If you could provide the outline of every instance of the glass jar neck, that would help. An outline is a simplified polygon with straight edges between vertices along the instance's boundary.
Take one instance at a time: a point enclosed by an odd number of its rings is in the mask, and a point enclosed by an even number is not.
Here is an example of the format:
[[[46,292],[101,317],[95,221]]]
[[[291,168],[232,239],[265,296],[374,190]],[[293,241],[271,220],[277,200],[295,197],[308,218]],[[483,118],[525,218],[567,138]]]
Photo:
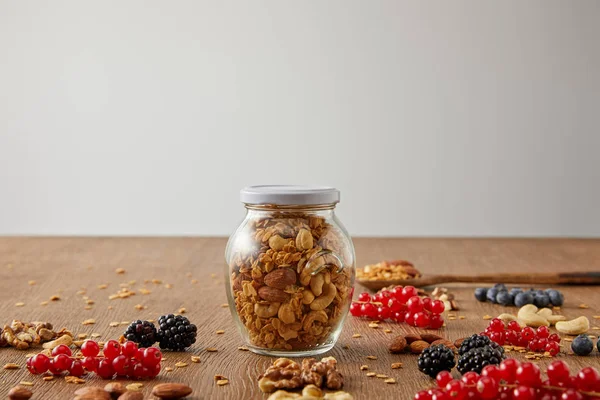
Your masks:
[[[312,213],[319,212],[319,214],[333,214],[335,204],[304,205],[283,205],[261,204],[245,204],[246,209],[250,212],[264,212],[293,213]]]

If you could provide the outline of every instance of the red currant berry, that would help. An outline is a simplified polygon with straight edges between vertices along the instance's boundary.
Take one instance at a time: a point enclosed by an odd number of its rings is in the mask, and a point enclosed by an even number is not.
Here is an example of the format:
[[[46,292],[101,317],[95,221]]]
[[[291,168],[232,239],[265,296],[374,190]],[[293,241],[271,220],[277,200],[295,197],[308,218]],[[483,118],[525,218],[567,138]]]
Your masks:
[[[443,388],[451,381],[453,380],[452,374],[448,371],[442,371],[437,374],[436,378],[436,382],[438,387]]]
[[[442,314],[445,310],[445,306],[442,300],[433,300],[431,304],[431,312],[434,314]]]
[[[363,302],[370,302],[371,300],[371,296],[366,292],[362,292],[358,297],[358,301]]]
[[[374,319],[377,317],[377,308],[374,304],[370,303],[363,303],[361,307],[361,311],[362,315],[369,318]]]
[[[505,344],[505,337],[504,332],[503,332],[493,331],[495,332],[491,332],[489,338],[494,342],[502,346],[503,345]]]
[[[141,362],[135,362],[137,363],[133,364],[132,373],[133,377],[140,379],[143,378],[147,377],[147,368],[145,368]]]
[[[402,291],[403,295],[405,295],[407,300],[411,297],[414,296],[418,295],[418,290],[413,286],[407,285],[409,286],[405,286]]]
[[[494,332],[503,332],[505,328],[504,324],[500,319],[496,318],[495,318],[491,320],[489,325],[490,329]]]
[[[401,312],[406,311],[406,306],[399,301],[395,299],[393,299],[389,301],[388,306],[392,314],[397,312]]]
[[[541,326],[537,328],[536,333],[537,337],[540,338],[548,338],[550,334],[548,327],[544,326]]]
[[[430,322],[430,318],[428,314],[424,312],[419,312],[415,314],[414,315],[414,324],[415,326],[420,328],[424,328],[428,327]]]
[[[431,395],[428,391],[422,390],[415,394],[415,395],[413,398],[413,400],[431,400]]]
[[[570,375],[570,371],[569,367],[565,362],[560,360],[556,360],[551,363],[548,367],[546,372],[551,384],[554,385],[561,383],[569,382]]]
[[[74,360],[71,365],[69,369],[69,375],[80,377],[84,375],[85,373],[84,368],[80,360]]]
[[[528,347],[530,351],[536,352],[540,349],[539,340],[540,339],[534,338],[530,340],[527,347]]]
[[[514,389],[512,393],[512,399],[515,400],[535,400],[535,392],[533,388],[521,385],[520,385]]]
[[[432,300],[430,298],[426,297],[422,299],[423,306],[424,310],[432,312],[431,311]]]
[[[81,349],[81,353],[86,357],[96,357],[99,353],[100,348],[97,342],[96,342],[92,340],[87,340],[82,344]]]
[[[434,329],[438,329],[442,327],[444,323],[444,321],[441,315],[439,314],[434,314],[430,316],[429,327],[429,328]]]
[[[152,347],[150,347],[146,349],[144,353],[144,357],[142,361],[143,365],[147,367],[153,367],[159,364],[162,358],[162,354],[158,348]]]
[[[392,318],[394,321],[399,323],[404,322],[404,320],[405,312],[395,312],[394,314],[393,312]]]
[[[112,360],[112,365],[113,369],[119,377],[120,376],[127,376],[131,371],[131,364],[130,360],[127,356],[123,355],[119,355]]]
[[[408,311],[415,313],[423,311],[424,307],[423,306],[423,302],[421,298],[417,296],[413,296],[408,300],[407,305],[407,307]]]
[[[447,393],[451,399],[456,400],[462,400],[466,396],[465,387],[463,382],[459,380],[453,380],[448,382],[445,388],[446,393]]]
[[[537,365],[530,362],[525,362],[520,365],[517,369],[515,377],[517,382],[523,385],[527,386],[536,387],[541,384],[540,371],[539,367]]]
[[[84,358],[82,363],[84,368],[88,371],[93,372],[95,372],[97,368],[99,361],[97,358],[88,356]]]
[[[498,389],[499,387],[498,383],[495,379],[485,376],[481,376],[476,385],[477,392],[479,393],[480,398],[484,400],[488,400],[495,399],[498,393]]]
[[[106,359],[111,360],[115,358],[120,355],[121,351],[121,347],[118,341],[114,340],[110,340],[105,343],[103,350],[104,355]]]
[[[390,290],[391,297],[398,300],[401,298],[402,292],[402,286],[396,286]]]
[[[514,383],[516,378],[516,372],[520,364],[518,360],[511,358],[509,358],[503,361],[502,361],[498,368],[499,368],[500,374],[501,379],[502,379],[508,383]]]
[[[596,369],[592,367],[586,367],[579,371],[576,377],[576,381],[577,389],[580,391],[592,392],[596,390],[597,386],[600,384],[600,375]]]
[[[431,395],[432,400],[450,400],[450,399],[449,395],[444,392],[445,391],[434,389],[436,390],[432,390],[432,397]]]
[[[564,392],[563,392],[561,396],[561,400],[582,400],[585,398],[580,393],[573,389],[569,389]]]
[[[545,351],[549,353],[552,356],[554,356],[558,354],[560,350],[560,345],[557,343],[553,341],[551,341],[546,344]]]
[[[414,326],[414,315],[412,312],[408,311],[405,313],[404,320],[408,325]]]
[[[510,330],[507,330],[505,333],[505,341],[510,344],[512,345],[516,345],[518,342],[518,333],[514,331]],[[513,322],[515,321],[510,321]]]
[[[532,328],[528,327],[524,327],[521,332],[521,336],[528,341],[532,340],[536,335],[535,331]]]
[[[552,333],[548,338],[549,341],[554,341],[552,342],[560,343],[561,339],[559,335],[555,333]]]
[[[54,359],[50,359],[48,370],[48,372],[49,372],[54,375],[61,375],[62,371],[63,370],[58,369],[55,364]]]
[[[359,303],[353,302],[350,306],[350,314],[355,317],[359,317],[362,315],[361,312],[361,304]]]
[[[126,341],[122,346],[121,350],[122,354],[128,357],[134,357],[136,354],[138,349],[138,345],[134,342],[130,341]]]
[[[102,359],[99,363],[96,370],[96,374],[102,378],[103,379],[111,379],[114,375],[115,374],[114,370],[112,366],[112,361],[107,359]]]
[[[34,356],[31,361],[31,365],[38,375],[39,374],[45,373],[49,369],[50,359],[44,354],[41,353]]]
[[[511,331],[517,332],[521,332],[521,328],[520,324],[516,321],[510,321],[509,323],[508,321],[507,329]]]
[[[382,320],[382,321],[388,319],[390,316],[390,309],[387,307],[383,306],[379,306],[377,310],[377,319]]]
[[[68,346],[64,345],[59,345],[52,350],[51,354],[52,356],[56,356],[60,354],[63,354],[69,357],[73,355],[72,354],[71,350]]]
[[[489,377],[497,381],[498,383],[501,379],[502,374],[497,365],[487,365],[482,369],[481,376],[485,376]]]
[[[63,371],[67,370],[70,366],[72,361],[71,360],[67,355],[63,354],[58,354],[58,355],[54,357],[54,366],[56,370]]]
[[[146,348],[138,348],[138,349],[135,356],[133,357],[137,360],[142,361],[144,356],[144,350],[145,352]]]
[[[157,364],[153,367],[147,367],[148,371],[148,376],[152,378],[156,377],[160,372],[161,368],[161,363]]]
[[[479,375],[478,373],[473,371],[469,371],[464,374],[461,378],[462,381],[467,385],[471,386],[475,385],[478,379],[479,379]]]
[[[37,374],[37,372],[33,366],[33,357],[28,357],[26,361],[26,366],[30,373],[33,374]]]

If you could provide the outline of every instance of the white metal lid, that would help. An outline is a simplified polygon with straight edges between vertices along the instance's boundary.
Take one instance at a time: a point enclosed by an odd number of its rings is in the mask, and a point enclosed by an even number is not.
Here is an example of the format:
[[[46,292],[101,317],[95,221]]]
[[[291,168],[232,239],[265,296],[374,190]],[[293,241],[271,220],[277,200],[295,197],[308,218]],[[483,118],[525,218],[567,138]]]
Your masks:
[[[338,203],[340,200],[340,192],[336,189],[332,187],[320,186],[272,185],[259,185],[257,186],[250,186],[245,188],[240,191],[240,201],[246,204],[264,204],[287,205],[308,205],[329,204]]]

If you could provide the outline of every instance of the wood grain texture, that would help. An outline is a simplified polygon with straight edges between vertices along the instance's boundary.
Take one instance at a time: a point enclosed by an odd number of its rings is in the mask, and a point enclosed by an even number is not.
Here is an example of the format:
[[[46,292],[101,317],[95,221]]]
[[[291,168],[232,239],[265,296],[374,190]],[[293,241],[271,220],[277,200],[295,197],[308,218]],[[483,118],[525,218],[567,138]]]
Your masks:
[[[166,353],[164,365],[175,368],[173,372],[161,372],[157,380],[144,383],[143,391],[149,399],[152,386],[159,382],[183,382],[195,388],[191,399],[265,399],[256,384],[256,377],[272,362],[271,358],[237,350],[242,343],[228,309],[220,306],[226,302],[224,287],[224,238],[0,238],[0,324],[9,323],[12,319],[49,321],[59,328],[64,326],[76,333],[100,333],[99,341],[119,337],[125,326],[109,327],[110,322],[153,318],[186,307],[188,318],[199,326],[199,340],[188,353]],[[426,274],[462,274],[500,272],[535,272],[592,271],[600,269],[600,240],[526,239],[355,239],[358,265],[399,258],[410,260]],[[377,398],[411,399],[415,392],[432,384],[416,367],[416,355],[390,355],[386,349],[394,334],[419,331],[404,324],[382,323],[382,329],[369,328],[366,321],[349,317],[339,342],[329,354],[337,358],[346,380],[345,389],[358,399]],[[78,386],[65,383],[63,379],[46,382],[39,377],[30,375],[24,367],[26,351],[2,348],[0,352],[0,366],[12,361],[23,366],[18,370],[0,370],[0,398],[5,398],[9,389],[23,380],[33,381],[34,399],[69,399]],[[495,315],[508,310],[500,306],[475,302],[471,285],[445,285],[455,293],[465,319],[448,320],[443,335],[453,340],[481,331],[488,323],[481,318],[484,314]],[[587,315],[594,326],[600,326],[600,321],[591,317],[599,314],[600,290],[596,287],[564,287],[566,302],[562,312],[568,317]],[[109,295],[119,290],[119,284],[136,280],[131,289],[148,288],[152,293],[147,295],[137,294],[127,299],[108,300]],[[585,358],[569,355],[566,348],[564,357],[574,369],[589,365],[600,367],[600,356],[597,351]],[[358,367],[369,364],[370,370],[397,378],[397,385],[387,385],[380,379],[367,377]],[[90,310],[85,310],[85,301],[76,292],[83,288],[95,303]],[[216,373],[228,377],[231,384],[221,387],[216,385],[213,378]],[[87,377],[87,385],[103,386],[106,382],[93,377]],[[62,299],[41,307],[40,302],[59,294]],[[391,370],[392,362],[404,362],[404,369]],[[80,322],[93,317],[97,324],[84,326]],[[200,355],[201,363],[191,363],[190,355]],[[145,279],[161,279],[163,284],[144,283]],[[179,360],[190,364],[184,368],[174,367]],[[115,268],[125,268],[125,274],[115,274]],[[577,307],[586,302],[591,308],[583,310]],[[148,307],[143,310],[134,309],[137,303]],[[367,355],[376,355],[378,360],[366,360]],[[352,339],[353,333],[362,333],[362,338]],[[109,288],[100,289],[96,286],[107,283]],[[206,352],[209,347],[218,348],[217,352]],[[23,307],[15,307],[16,302],[25,302]],[[390,328],[394,333],[385,333],[383,328]],[[28,280],[36,280],[36,285],[29,285]],[[364,290],[358,285],[356,294]],[[222,329],[224,334],[215,334]]]

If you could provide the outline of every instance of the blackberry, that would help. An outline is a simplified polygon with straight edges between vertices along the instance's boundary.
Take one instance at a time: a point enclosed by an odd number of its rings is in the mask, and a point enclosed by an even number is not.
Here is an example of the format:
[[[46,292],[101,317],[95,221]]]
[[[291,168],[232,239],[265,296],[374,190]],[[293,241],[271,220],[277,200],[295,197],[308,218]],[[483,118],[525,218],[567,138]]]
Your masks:
[[[503,354],[500,350],[502,347],[495,348],[486,344],[485,346],[473,348],[466,352],[459,358],[457,368],[461,374],[472,371],[480,373],[485,366],[490,365],[499,365],[504,358]]]
[[[136,320],[129,325],[124,333],[124,337],[128,340],[136,343],[142,347],[149,347],[156,343],[157,339],[157,332],[156,328],[152,322],[146,321]]]
[[[418,359],[418,366],[419,370],[433,378],[435,378],[440,371],[450,371],[456,364],[453,350],[443,345],[435,345],[437,346],[432,346],[423,350]]]
[[[474,292],[474,295],[477,300],[481,302],[485,302],[487,299],[487,288],[476,288]]]
[[[197,327],[193,324],[191,324],[185,316],[169,314],[160,317],[158,321],[159,327],[158,332],[158,339],[161,349],[176,351],[181,351],[190,346],[196,342]]]
[[[493,349],[498,351],[502,356],[504,353],[504,348],[496,343],[490,340],[490,338],[486,336],[474,334],[463,341],[458,351],[459,355],[461,356],[465,354],[469,351],[476,348],[481,348],[487,346]]]
[[[575,338],[571,344],[571,348],[576,355],[583,356],[590,354],[593,350],[594,345],[592,340],[585,334],[581,334]]]

